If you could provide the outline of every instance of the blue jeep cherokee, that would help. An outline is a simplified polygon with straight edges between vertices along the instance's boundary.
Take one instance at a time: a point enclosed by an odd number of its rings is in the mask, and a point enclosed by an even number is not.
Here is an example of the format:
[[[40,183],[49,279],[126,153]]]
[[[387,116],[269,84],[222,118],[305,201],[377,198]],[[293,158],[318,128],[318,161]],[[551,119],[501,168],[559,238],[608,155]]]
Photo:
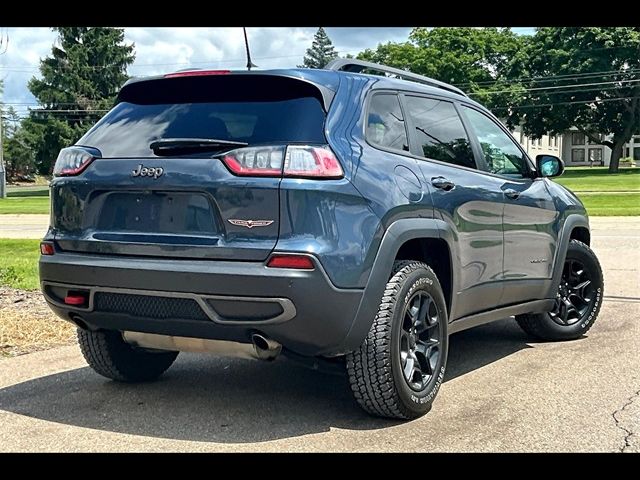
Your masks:
[[[52,222],[41,246],[40,277],[43,294],[55,314],[77,325],[80,347],[90,366],[100,374],[118,381],[146,381],[160,376],[184,350],[272,360],[280,354],[346,369],[356,401],[369,413],[392,418],[414,418],[429,411],[445,374],[449,334],[512,315],[527,333],[546,340],[577,339],[591,328],[601,306],[604,276],[591,248],[587,215],[580,201],[568,190],[547,179],[562,174],[563,165],[559,158],[540,154],[534,163],[493,115],[456,88],[428,78],[365,62],[337,59],[322,70],[188,71],[130,81],[121,89],[116,106],[75,144],[60,151],[51,184]]]

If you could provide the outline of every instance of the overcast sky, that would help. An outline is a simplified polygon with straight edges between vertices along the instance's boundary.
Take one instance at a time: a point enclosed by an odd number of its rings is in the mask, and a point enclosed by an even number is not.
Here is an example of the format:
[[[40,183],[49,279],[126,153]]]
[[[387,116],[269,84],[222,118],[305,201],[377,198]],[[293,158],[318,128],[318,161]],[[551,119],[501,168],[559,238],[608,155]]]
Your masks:
[[[135,43],[136,60],[129,70],[129,74],[135,76],[153,75],[190,67],[243,68],[246,63],[242,28],[194,28],[190,27],[154,28],[125,28],[125,41]],[[36,103],[27,88],[27,81],[38,72],[39,60],[49,55],[56,36],[49,28],[0,28],[0,34],[9,37],[8,49],[0,58],[0,77],[4,82],[3,102],[7,104],[24,103]],[[292,67],[302,63],[303,54],[311,44],[315,28],[254,28],[248,30],[253,62],[261,68]],[[406,41],[411,28],[329,27],[325,29],[341,57],[347,53],[355,54],[366,48],[375,47],[380,43]],[[533,34],[533,28],[513,28],[516,33]],[[28,105],[16,106],[21,114],[27,111]]]

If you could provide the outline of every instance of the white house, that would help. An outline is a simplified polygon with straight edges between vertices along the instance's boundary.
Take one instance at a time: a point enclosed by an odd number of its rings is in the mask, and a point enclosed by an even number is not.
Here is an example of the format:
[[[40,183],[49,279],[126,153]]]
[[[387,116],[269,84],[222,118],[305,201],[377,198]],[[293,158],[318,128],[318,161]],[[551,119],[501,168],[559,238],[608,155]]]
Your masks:
[[[545,135],[539,139],[533,140],[524,134],[519,125],[512,133],[533,160],[537,154],[549,154],[559,156],[568,166],[595,165],[609,166],[611,154],[611,149],[603,145],[593,143],[574,127],[560,135]],[[640,135],[635,135],[623,148],[622,158],[632,157],[636,162],[640,162]]]

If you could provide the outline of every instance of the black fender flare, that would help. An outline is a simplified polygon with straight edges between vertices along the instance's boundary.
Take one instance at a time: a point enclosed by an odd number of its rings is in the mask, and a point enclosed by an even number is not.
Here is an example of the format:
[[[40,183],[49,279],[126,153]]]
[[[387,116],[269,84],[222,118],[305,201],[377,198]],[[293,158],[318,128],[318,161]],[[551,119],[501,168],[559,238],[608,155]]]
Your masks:
[[[561,279],[562,271],[573,229],[577,227],[583,227],[589,230],[589,223],[586,215],[574,213],[568,215],[563,223],[562,228],[559,234],[555,256],[553,261],[552,278],[551,286],[546,298],[555,298]]]
[[[442,220],[434,218],[409,218],[396,220],[388,227],[383,236],[356,314],[350,329],[341,345],[335,351],[330,353],[334,355],[346,353],[357,349],[367,336],[379,307],[380,301],[392,270],[394,261],[401,246],[407,241],[418,238],[444,239],[448,244],[451,252],[452,268],[455,268],[456,257],[452,248],[452,233],[449,226]],[[457,285],[454,277],[453,286]]]

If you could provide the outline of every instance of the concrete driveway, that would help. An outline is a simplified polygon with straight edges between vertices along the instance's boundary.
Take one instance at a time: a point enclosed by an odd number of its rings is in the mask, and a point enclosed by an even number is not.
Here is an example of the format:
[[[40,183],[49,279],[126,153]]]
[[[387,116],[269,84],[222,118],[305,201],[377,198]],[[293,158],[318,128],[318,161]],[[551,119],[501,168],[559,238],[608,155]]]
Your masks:
[[[76,346],[72,346],[0,360],[0,451],[474,451],[640,451],[640,296],[636,290],[640,282],[640,218],[593,218],[593,244],[605,269],[605,299],[599,320],[585,338],[573,342],[534,343],[509,319],[453,335],[447,377],[430,414],[412,422],[397,422],[372,418],[361,412],[352,399],[346,379],[304,369],[282,359],[271,364],[184,354],[159,382],[140,385],[119,384],[102,379],[86,367]]]

